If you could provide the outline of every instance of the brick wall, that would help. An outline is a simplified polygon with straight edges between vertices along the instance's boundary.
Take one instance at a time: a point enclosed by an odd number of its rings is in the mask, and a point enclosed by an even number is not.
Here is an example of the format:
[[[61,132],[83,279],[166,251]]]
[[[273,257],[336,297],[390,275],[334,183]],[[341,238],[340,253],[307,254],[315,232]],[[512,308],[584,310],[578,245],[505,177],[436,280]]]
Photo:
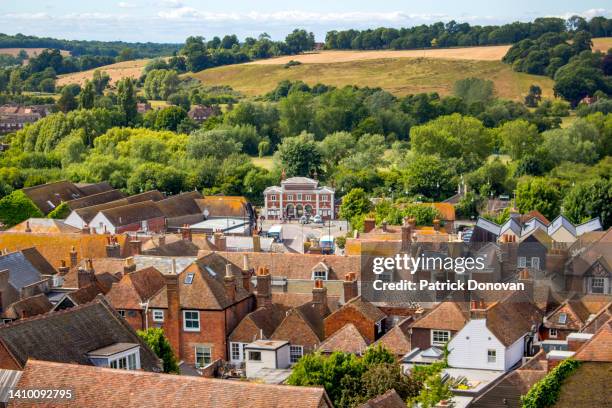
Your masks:
[[[304,349],[304,353],[311,353],[320,344],[320,340],[307,323],[299,316],[297,312],[294,311],[285,318],[281,324],[275,331],[271,339],[278,340],[286,340],[293,345],[302,345]]]
[[[348,323],[353,323],[362,335],[371,342],[375,342],[376,331],[375,322],[368,321],[362,314],[352,307],[344,307],[329,316],[324,320],[325,334],[325,338],[327,338],[334,333],[342,328]]]

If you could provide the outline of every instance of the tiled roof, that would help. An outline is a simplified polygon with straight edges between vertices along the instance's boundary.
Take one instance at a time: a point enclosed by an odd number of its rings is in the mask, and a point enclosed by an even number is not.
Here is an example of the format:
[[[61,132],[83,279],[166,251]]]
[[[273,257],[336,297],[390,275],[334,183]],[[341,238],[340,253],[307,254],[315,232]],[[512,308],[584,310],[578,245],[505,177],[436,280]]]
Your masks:
[[[354,325],[352,323],[348,323],[334,333],[319,345],[318,351],[326,353],[331,353],[335,351],[339,351],[347,353],[362,354],[366,349],[368,345],[367,341]]]
[[[406,404],[399,395],[394,389],[390,389],[390,390],[381,395],[380,395],[369,400],[363,404],[358,407],[360,408],[405,408]]]
[[[511,345],[516,341],[535,327],[542,321],[542,313],[523,292],[514,292],[503,300],[492,305],[486,311],[486,323],[487,327],[497,338],[501,342],[507,347]]]
[[[578,300],[567,300],[555,310],[547,316],[545,326],[549,328],[555,328],[579,331],[590,316],[590,313],[583,303]],[[566,314],[566,319],[563,324],[560,318],[560,314]]]
[[[377,345],[381,345],[383,346],[394,354],[399,356],[403,356],[412,350],[410,335],[410,326],[413,318],[409,317],[400,322],[384,335],[373,344]]]
[[[100,211],[113,208],[146,201],[158,201],[164,198],[163,194],[156,190],[153,190],[108,202],[87,207],[80,208],[74,211],[85,223],[89,223]]]
[[[272,292],[272,303],[283,305],[287,307],[296,307],[308,302],[312,299],[312,293],[301,293],[279,292]],[[340,308],[340,296],[336,296],[327,294],[327,305],[331,312],[335,311]]]
[[[29,218],[29,219],[8,229],[7,232],[18,232],[25,233],[23,232],[44,233],[76,233],[81,231],[79,229],[64,223],[62,220],[43,218]]]
[[[444,301],[439,304],[428,313],[413,324],[412,327],[416,328],[435,329],[457,331],[461,330],[469,320],[468,317],[456,302]]]
[[[247,209],[247,202],[244,197],[236,196],[207,196],[201,199],[196,199],[196,203],[202,212],[208,211],[207,217],[232,217],[241,218],[249,216]]]
[[[141,363],[143,369],[149,371],[156,369],[158,365],[158,359],[149,348],[145,345],[131,328],[107,303],[103,298],[98,297],[93,302],[67,309],[17,321],[0,327],[0,340],[20,365],[24,366],[27,359],[36,359],[60,362],[74,362],[87,365],[91,363],[87,356],[88,352],[120,342],[137,343],[140,347]]]
[[[30,198],[30,199],[43,213],[48,214],[63,201],[67,201],[87,195],[83,192],[71,182],[67,181],[59,181],[57,182],[49,183],[22,189],[23,193]]]
[[[106,252],[107,236],[95,234],[76,234],[70,233],[50,234],[20,233],[0,232],[0,248],[7,249],[11,251],[34,247],[55,267],[59,267],[62,260],[69,262],[71,248],[74,247],[77,253],[77,260],[88,258],[102,258],[106,257]],[[122,253],[127,253],[125,235],[117,235],[116,237],[121,247]]]
[[[250,343],[259,338],[263,335],[263,338],[270,338],[276,329],[284,319],[289,308],[281,305],[273,304],[269,307],[261,307],[250,313],[244,318],[232,332],[229,337],[230,341],[237,341]]]
[[[612,320],[610,320],[600,328],[589,341],[580,348],[574,356],[574,359],[581,361],[600,362],[612,362]]]
[[[77,305],[78,305],[90,302],[99,294],[103,293],[99,285],[95,284],[90,285],[86,286],[77,290],[73,292],[68,293],[67,296]]]
[[[144,220],[149,220],[155,218],[160,218],[165,216],[154,201],[145,201],[112,208],[99,211],[115,226],[130,225],[128,224],[138,223]]]
[[[53,306],[45,295],[46,294],[40,294],[17,301],[11,304],[3,314],[3,318],[14,319],[22,318],[20,316],[29,317],[45,313],[51,310]]]
[[[558,398],[554,406],[556,408],[598,407],[610,407],[610,379],[612,375],[612,363],[608,362],[595,362],[585,361],[567,378],[563,381]]]
[[[106,203],[124,198],[125,196],[120,190],[112,189],[111,190],[105,191],[90,195],[80,198],[67,201],[66,203],[70,209],[70,210],[74,210],[78,209],[92,206]]]
[[[212,253],[197,260],[183,271],[179,277],[179,286],[181,307],[185,308],[215,310],[221,310],[252,295],[245,290],[242,285],[242,273],[240,268],[231,263],[232,272],[236,280],[236,299],[232,300],[227,296],[223,281],[226,271],[227,260],[214,253]],[[193,273],[194,277],[192,283],[188,284],[185,278],[188,273]]]
[[[595,334],[608,320],[612,319],[612,302],[603,308],[589,320],[589,322],[582,327],[581,332]]]
[[[30,248],[25,248],[20,251],[23,255],[34,267],[38,272],[44,275],[52,275],[57,273],[56,269],[48,262],[35,247]]]
[[[167,218],[179,217],[187,215],[201,214],[202,212],[194,200],[201,199],[202,197],[200,193],[196,191],[192,191],[172,196],[164,199],[157,202],[158,207]]]
[[[113,307],[117,309],[142,309],[141,304],[152,298],[155,295],[165,286],[165,280],[164,275],[153,267],[149,267],[124,275],[120,281],[112,284],[110,291],[105,295]]]
[[[19,251],[20,252],[14,252],[0,256],[0,271],[5,270],[9,270],[9,282],[13,287],[19,291],[22,287],[27,286],[33,283],[40,281],[42,278],[40,273],[34,265],[32,265],[23,252]]]
[[[357,281],[360,279],[361,263],[361,257],[356,255],[347,256],[327,255],[284,253],[256,252],[219,252],[217,253],[232,262],[239,265],[243,266],[243,254],[248,257],[249,267],[256,269],[260,267],[267,267],[271,275],[276,277],[281,276],[291,279],[304,279],[308,280],[312,279],[312,269],[320,262],[324,262],[331,269],[327,280],[343,280],[346,274],[350,272],[355,272]]]
[[[112,190],[113,188],[108,182],[104,181],[103,182],[93,183],[76,183],[75,185],[86,195],[93,195]]]
[[[212,379],[193,376],[183,376],[66,364],[62,364],[30,360],[27,365],[16,387],[22,388],[69,389],[73,390],[74,399],[66,402],[70,406],[97,408],[116,406],[128,408],[144,407],[161,408],[176,408],[191,407],[214,408],[220,407],[229,408],[332,408],[331,403],[323,388],[260,384],[252,382]],[[31,406],[31,401],[14,399],[9,406],[22,407]],[[37,401],[36,406],[42,408],[57,406],[57,402],[42,403]]]
[[[190,256],[182,256],[178,257],[164,256],[138,255],[133,257],[138,270],[151,266],[152,266],[164,274],[176,274],[180,273],[193,263],[198,258]]]
[[[115,275],[118,273],[123,271],[125,260],[118,258],[94,258],[91,259],[95,274],[97,276],[105,274]],[[65,276],[64,274],[64,280],[63,287],[68,288],[78,288],[78,267],[86,268],[86,261],[84,258],[75,268],[71,268]]]
[[[352,308],[358,311],[367,319],[374,323],[379,321],[386,317],[386,316],[380,309],[361,297],[362,296],[358,296],[345,303],[341,308]]]

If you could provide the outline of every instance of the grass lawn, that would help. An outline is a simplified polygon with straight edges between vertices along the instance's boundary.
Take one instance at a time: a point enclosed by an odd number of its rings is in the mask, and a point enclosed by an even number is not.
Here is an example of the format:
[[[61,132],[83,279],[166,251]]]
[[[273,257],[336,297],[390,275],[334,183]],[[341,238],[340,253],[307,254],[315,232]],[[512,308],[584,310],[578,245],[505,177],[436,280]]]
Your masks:
[[[252,155],[251,160],[254,165],[268,170],[272,170],[273,166],[273,156],[267,156],[261,157],[253,156]]]

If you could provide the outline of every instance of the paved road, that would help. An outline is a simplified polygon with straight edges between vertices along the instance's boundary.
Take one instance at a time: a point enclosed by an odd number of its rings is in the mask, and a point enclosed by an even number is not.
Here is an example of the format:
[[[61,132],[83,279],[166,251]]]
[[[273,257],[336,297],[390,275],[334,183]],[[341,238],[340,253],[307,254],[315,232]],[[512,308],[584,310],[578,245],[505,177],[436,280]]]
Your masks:
[[[283,224],[283,232],[284,244],[293,251],[303,253],[303,243],[307,241],[309,237],[314,238],[320,238],[321,236],[330,234],[335,237],[346,234],[347,230],[347,225],[346,221],[337,220],[332,222],[330,226],[328,221],[325,225],[317,224],[299,224],[297,221],[287,222]],[[263,229],[267,230],[276,223],[272,221],[264,221]]]

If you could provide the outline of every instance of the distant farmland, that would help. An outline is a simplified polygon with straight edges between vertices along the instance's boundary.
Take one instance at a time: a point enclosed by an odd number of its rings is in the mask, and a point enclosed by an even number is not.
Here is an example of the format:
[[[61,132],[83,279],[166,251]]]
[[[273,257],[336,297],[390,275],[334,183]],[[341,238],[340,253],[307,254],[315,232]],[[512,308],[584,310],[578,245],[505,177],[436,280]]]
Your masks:
[[[150,59],[140,59],[138,60],[126,61],[104,66],[97,68],[98,69],[107,72],[111,78],[111,84],[114,84],[122,78],[126,77],[139,78],[144,67],[149,60]],[[77,83],[81,85],[85,82],[86,79],[91,79],[95,70],[96,69],[91,70],[62,75],[58,77],[57,85],[60,86],[72,83]]]
[[[202,71],[192,75],[208,85],[228,85],[248,96],[261,95],[273,89],[280,80],[301,80],[311,85],[319,82],[325,84],[338,86],[353,85],[375,87],[380,87],[399,96],[423,92],[437,92],[442,95],[449,95],[456,80],[468,77],[477,77],[493,80],[497,94],[501,97],[511,99],[521,99],[527,92],[531,84],[537,84],[542,87],[544,96],[552,96],[553,81],[549,77],[531,75],[512,71],[511,67],[498,61],[483,61],[459,59],[415,58],[385,58],[331,63],[305,63],[287,69],[277,64],[244,64],[219,67]]]
[[[41,52],[47,48],[0,48],[0,54],[10,55],[13,56],[17,56],[20,51],[25,50],[29,57],[35,56],[41,53]],[[70,55],[70,52],[65,50],[60,50],[60,53],[64,56]]]

